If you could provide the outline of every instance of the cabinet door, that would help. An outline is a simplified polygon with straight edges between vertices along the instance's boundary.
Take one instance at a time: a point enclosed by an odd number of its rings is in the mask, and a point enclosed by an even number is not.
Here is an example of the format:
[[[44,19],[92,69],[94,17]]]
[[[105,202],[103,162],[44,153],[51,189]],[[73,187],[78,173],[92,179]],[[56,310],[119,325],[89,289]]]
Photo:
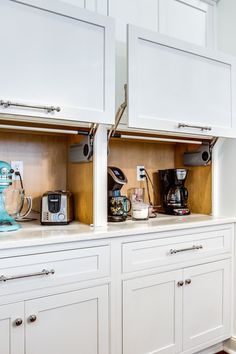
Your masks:
[[[214,47],[214,6],[202,1],[196,0],[159,0],[159,32],[188,42],[190,42],[205,47]]]
[[[230,280],[230,260],[225,260],[185,269],[184,274],[185,284],[183,296],[183,340],[184,350],[186,350],[224,335],[230,335],[230,309],[231,299]],[[187,283],[191,281],[188,285]]]
[[[74,5],[79,6],[88,10],[94,11],[101,14],[106,15],[108,15],[108,0],[63,0],[63,1]]]
[[[128,104],[129,126],[133,128],[172,131],[181,134],[186,133],[219,136],[236,136],[236,125],[235,104],[236,82],[235,59],[228,56],[159,34],[132,26],[129,27],[128,52]]]
[[[19,1],[1,0],[0,5],[0,39],[5,49],[1,52],[0,63],[2,70],[0,85],[0,114],[8,114],[21,116],[38,117],[45,118],[49,123],[53,119],[80,122],[112,123],[114,119],[115,62],[114,39],[114,21],[110,18],[90,12],[73,5],[54,0],[31,0]]]
[[[133,353],[138,354],[170,354],[180,352],[182,343],[182,286],[178,287],[177,282],[182,280],[182,271],[175,271],[166,273],[142,277],[136,279],[124,281],[123,286],[123,354],[129,354]]]
[[[108,324],[109,320],[108,307],[108,286],[102,286],[51,296],[26,302],[26,318],[27,322],[26,329],[26,354],[66,354],[64,353],[76,354],[80,353],[87,354],[109,354],[109,331]]]
[[[24,303],[17,303],[8,305],[0,306],[0,354],[24,354]]]

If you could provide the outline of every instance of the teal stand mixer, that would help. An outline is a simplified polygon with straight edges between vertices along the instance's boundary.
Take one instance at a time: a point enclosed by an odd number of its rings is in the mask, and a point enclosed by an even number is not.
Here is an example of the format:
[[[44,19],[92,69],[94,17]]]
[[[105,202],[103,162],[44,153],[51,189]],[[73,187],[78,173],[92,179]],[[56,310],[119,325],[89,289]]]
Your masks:
[[[14,172],[14,171],[8,163],[3,161],[0,161],[0,232],[14,231],[19,229],[20,225],[8,214],[5,208],[5,203],[4,190],[9,187],[12,183],[12,176]]]

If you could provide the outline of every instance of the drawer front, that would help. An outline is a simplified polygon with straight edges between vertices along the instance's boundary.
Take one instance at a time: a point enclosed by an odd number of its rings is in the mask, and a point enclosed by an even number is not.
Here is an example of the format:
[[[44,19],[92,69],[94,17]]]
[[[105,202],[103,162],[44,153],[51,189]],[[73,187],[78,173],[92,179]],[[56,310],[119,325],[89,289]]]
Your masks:
[[[7,294],[19,293],[25,291],[76,282],[84,281],[109,276],[110,272],[110,250],[109,246],[102,246],[100,247],[96,247],[46,253],[17,257],[8,258],[0,260],[0,296],[3,296]]]
[[[123,272],[130,272],[147,269],[179,262],[190,260],[201,257],[216,255],[221,253],[230,252],[231,246],[231,229],[223,229],[221,230],[211,231],[194,234],[187,234],[183,236],[171,237],[166,238],[132,242],[123,244]]]

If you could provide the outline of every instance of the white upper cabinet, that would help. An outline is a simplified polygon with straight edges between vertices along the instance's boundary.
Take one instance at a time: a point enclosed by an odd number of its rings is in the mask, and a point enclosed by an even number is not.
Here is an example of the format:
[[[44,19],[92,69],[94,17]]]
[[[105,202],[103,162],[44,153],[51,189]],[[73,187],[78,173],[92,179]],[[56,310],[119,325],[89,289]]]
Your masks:
[[[0,114],[8,114],[13,115],[45,118],[49,123],[52,119],[79,122],[113,123],[114,118],[115,78],[114,21],[106,16],[102,16],[56,0],[28,0],[20,1],[0,0],[0,39],[4,46],[1,51],[0,60],[1,71],[0,90]]]
[[[74,5],[79,6],[88,10],[97,12],[98,13],[105,15],[108,15],[108,0],[63,0],[66,2]]]
[[[107,2],[108,14],[116,19],[117,23],[116,34],[117,40],[123,42],[126,40],[126,26],[128,23],[171,36],[205,47],[212,47],[214,44],[214,29],[215,7],[213,1],[195,0],[118,0],[102,0]],[[78,1],[76,0],[66,0],[69,1]],[[97,0],[89,0],[95,2]]]
[[[159,0],[159,31],[164,34],[205,47],[214,47],[214,13],[215,7],[211,4],[197,0]]]
[[[178,40],[153,32],[141,29],[133,26],[129,26],[128,51],[128,125],[132,128],[159,130],[181,133],[199,134],[228,137],[236,137],[235,96],[235,60],[231,57]]]

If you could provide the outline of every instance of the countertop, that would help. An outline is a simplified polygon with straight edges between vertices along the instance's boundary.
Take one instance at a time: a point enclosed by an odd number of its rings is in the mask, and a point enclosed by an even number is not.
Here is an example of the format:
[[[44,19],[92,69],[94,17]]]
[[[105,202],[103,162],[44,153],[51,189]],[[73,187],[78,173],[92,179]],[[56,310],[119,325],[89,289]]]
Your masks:
[[[161,214],[154,219],[150,219],[147,221],[134,221],[130,220],[122,223],[109,223],[107,227],[101,228],[96,228],[76,222],[74,222],[67,226],[42,226],[37,222],[33,222],[21,223],[22,227],[21,229],[17,231],[0,233],[0,250],[4,249],[42,245],[79,241],[96,240],[100,239],[152,233],[156,232],[171,231],[191,228],[218,225],[236,222],[236,217],[218,217],[196,214],[182,217],[176,216],[169,216]]]

